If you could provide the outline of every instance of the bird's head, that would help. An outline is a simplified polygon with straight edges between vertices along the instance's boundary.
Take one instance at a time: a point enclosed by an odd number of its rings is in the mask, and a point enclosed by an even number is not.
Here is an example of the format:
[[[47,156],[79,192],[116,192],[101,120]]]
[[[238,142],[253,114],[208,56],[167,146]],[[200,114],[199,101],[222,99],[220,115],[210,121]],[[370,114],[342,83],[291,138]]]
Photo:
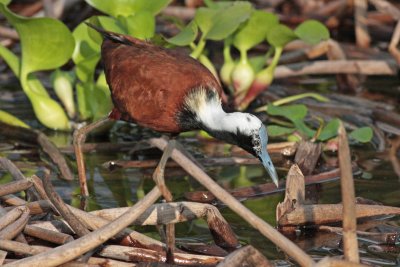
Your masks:
[[[233,113],[233,116],[246,119],[240,119],[240,124],[235,134],[232,135],[232,138],[236,139],[236,144],[242,148],[255,156],[260,160],[267,171],[269,175],[278,188],[278,176],[276,170],[268,153],[267,149],[268,137],[266,128],[262,122],[255,116],[250,114],[242,113]]]
[[[214,137],[232,144],[237,145],[260,159],[260,160],[274,182],[278,187],[278,177],[275,168],[267,151],[268,136],[267,131],[263,123],[254,115],[247,113],[238,112],[230,113],[226,113],[222,108],[220,99],[215,90],[207,90],[204,88],[198,88],[190,93],[187,97],[181,113],[179,117],[180,125],[185,129],[199,128],[204,130]]]

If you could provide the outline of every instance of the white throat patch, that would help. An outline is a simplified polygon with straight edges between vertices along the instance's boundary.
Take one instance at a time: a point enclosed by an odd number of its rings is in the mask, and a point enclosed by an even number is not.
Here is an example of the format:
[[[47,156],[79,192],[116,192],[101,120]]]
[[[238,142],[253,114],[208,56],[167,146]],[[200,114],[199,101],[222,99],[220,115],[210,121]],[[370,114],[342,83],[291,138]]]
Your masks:
[[[215,97],[208,97],[206,88],[201,88],[193,91],[186,99],[186,106],[193,110],[196,115],[196,119],[205,126],[210,129],[216,131],[226,131],[235,134],[239,131],[243,134],[250,136],[258,132],[262,125],[262,122],[255,116],[251,114],[239,112],[227,113],[222,109],[221,101],[216,92],[214,93]]]

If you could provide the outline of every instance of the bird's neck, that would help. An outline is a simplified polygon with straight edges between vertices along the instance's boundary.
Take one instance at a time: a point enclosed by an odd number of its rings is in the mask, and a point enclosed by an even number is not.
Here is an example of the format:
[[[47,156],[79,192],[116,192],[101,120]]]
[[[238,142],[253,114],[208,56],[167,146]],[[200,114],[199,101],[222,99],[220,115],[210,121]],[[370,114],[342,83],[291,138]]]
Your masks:
[[[181,120],[194,124],[199,128],[207,131],[212,134],[215,132],[224,132],[237,135],[240,131],[243,134],[249,134],[250,129],[244,126],[249,124],[248,122],[250,114],[238,112],[231,113],[227,113],[222,109],[221,100],[216,90],[203,88],[198,88],[189,93],[185,100],[184,108],[185,112],[185,118]]]

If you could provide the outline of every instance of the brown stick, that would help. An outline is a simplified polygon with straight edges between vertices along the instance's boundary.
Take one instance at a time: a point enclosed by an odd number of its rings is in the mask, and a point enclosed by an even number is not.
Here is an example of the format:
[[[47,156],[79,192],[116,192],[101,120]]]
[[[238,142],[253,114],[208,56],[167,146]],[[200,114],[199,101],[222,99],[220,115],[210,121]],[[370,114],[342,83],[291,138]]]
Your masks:
[[[398,69],[396,63],[390,61],[376,60],[336,60],[334,61],[315,61],[311,63],[304,63],[292,64],[284,66],[278,66],[275,71],[275,78],[279,79],[298,76],[314,74],[333,74],[344,73],[351,74],[374,75],[390,75],[392,76],[397,75]]]
[[[368,48],[370,44],[371,39],[368,32],[368,28],[366,24],[367,20],[367,9],[368,7],[367,0],[354,0],[355,12],[355,26],[356,40],[357,46],[361,47],[362,48]]]
[[[215,206],[211,205],[192,202],[176,202],[172,203],[165,203],[153,205],[142,214],[138,219],[133,222],[134,225],[156,225],[188,221],[200,218],[204,218],[207,222],[216,244],[223,247],[237,248],[239,244],[237,239],[227,221],[223,217]],[[94,214],[110,221],[114,220],[123,214],[129,208],[115,208],[113,209],[107,209],[94,211],[90,214]]]
[[[28,180],[24,179],[25,180],[20,180],[16,181],[1,185],[0,188],[0,196],[5,196],[3,195],[11,194],[26,190],[32,186],[32,182]]]
[[[221,262],[216,267],[231,267],[250,266],[267,267],[271,267],[276,266],[271,263],[256,249],[250,245],[246,246],[234,251],[230,254]]]
[[[367,267],[367,265],[340,260],[328,257],[326,257],[324,258],[316,264],[316,267]]]
[[[2,266],[7,255],[7,252],[3,250],[0,250],[0,266]]]
[[[159,251],[165,251],[165,245],[159,241],[151,238],[145,235],[127,228],[121,231],[115,238],[117,239],[121,239],[121,244],[128,246],[132,246],[154,250]],[[100,217],[73,207],[72,206],[68,206],[71,211],[83,222],[92,230],[95,230],[108,224],[111,220],[104,219]]]
[[[280,218],[279,225],[282,226],[305,225],[310,224],[325,224],[338,222],[342,221],[343,213],[343,204],[317,204],[315,205],[305,205],[299,206],[291,212],[286,214]],[[361,218],[377,216],[392,215],[400,215],[400,207],[395,207],[378,205],[374,205],[356,204],[356,218]]]
[[[38,246],[32,246],[22,243],[14,241],[8,240],[0,240],[0,249],[8,251],[25,255],[34,255],[42,253],[48,251],[50,248]]]
[[[9,159],[0,157],[0,167],[9,172],[11,172],[10,173],[14,180],[18,181],[27,180],[25,176],[22,173]],[[35,200],[38,199],[38,196],[36,192],[33,188],[28,188],[27,191],[28,195],[33,199]]]
[[[100,251],[97,253],[101,256],[119,260],[138,262],[166,262],[166,257],[165,253],[158,252],[149,250],[130,247],[111,245],[106,246]],[[201,265],[210,266],[214,266],[224,258],[214,256],[196,255],[193,254],[175,253],[175,260],[176,264],[183,265],[193,265],[197,266]]]
[[[48,266],[55,266],[69,261],[95,248],[118,233],[129,225],[141,214],[160,197],[160,191],[156,187],[133,206],[123,215],[114,221],[105,226],[78,239],[53,249],[51,251],[13,262],[8,266],[21,266],[19,267],[39,266],[43,267]]]
[[[350,151],[348,143],[346,131],[342,123],[341,122],[338,131],[339,147],[338,151],[339,155],[339,164],[341,172],[341,188],[343,207],[343,238],[345,259],[351,262],[359,263],[358,244],[356,232],[357,225],[356,216],[356,211],[354,182],[352,172]]]
[[[72,181],[74,178],[74,176],[66,161],[66,160],[59,150],[51,140],[44,134],[38,131],[37,130],[38,137],[37,135],[37,140],[38,144],[42,147],[43,151],[48,154],[48,155],[51,159],[58,167],[61,173],[61,178],[68,181]]]
[[[64,244],[68,242],[70,242],[74,240],[72,236],[62,233],[54,231],[41,228],[36,226],[30,225],[26,225],[24,231],[25,234],[56,244]]]
[[[46,213],[54,210],[51,210],[54,208],[52,204],[47,200],[38,200],[40,201],[36,201],[27,203],[20,205],[22,204],[12,203],[17,205],[13,205],[15,206],[25,206],[29,209],[29,213],[30,215],[34,215]],[[10,210],[14,207],[7,207],[4,209],[9,210]],[[11,200],[15,201],[15,200],[19,201],[17,197],[16,197]]]
[[[85,226],[79,221],[69,209],[58,194],[54,189],[52,185],[50,180],[50,176],[48,172],[45,173],[44,182],[44,188],[46,192],[47,195],[51,201],[58,211],[71,227],[77,235],[81,237],[89,233],[89,232]]]
[[[15,208],[0,217],[0,230],[4,229],[7,226],[18,219],[24,212],[28,212],[28,209],[25,207],[17,207]]]
[[[26,209],[26,211],[24,211],[18,219],[4,228],[4,229],[0,231],[0,239],[12,239],[14,238],[22,232],[29,219],[29,213]]]
[[[197,166],[193,163],[184,155],[180,151],[174,150],[172,153],[171,157],[177,162],[191,175],[216,196],[231,209],[238,214],[255,228],[277,245],[290,256],[303,266],[310,266],[314,264],[312,258],[305,253],[298,247],[284,236],[263,220],[257,216],[228,193]],[[162,139],[151,138],[149,142],[163,151],[167,145],[166,141]]]

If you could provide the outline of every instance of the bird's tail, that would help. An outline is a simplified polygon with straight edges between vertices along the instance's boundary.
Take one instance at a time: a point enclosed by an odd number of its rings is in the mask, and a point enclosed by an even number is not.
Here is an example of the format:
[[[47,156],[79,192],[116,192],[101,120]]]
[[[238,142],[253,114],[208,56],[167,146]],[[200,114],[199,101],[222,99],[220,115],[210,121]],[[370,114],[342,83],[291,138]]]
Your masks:
[[[98,32],[103,35],[103,37],[115,42],[127,45],[131,45],[137,42],[138,41],[134,38],[130,36],[129,36],[108,31],[107,31],[93,24],[86,22],[84,23]]]

